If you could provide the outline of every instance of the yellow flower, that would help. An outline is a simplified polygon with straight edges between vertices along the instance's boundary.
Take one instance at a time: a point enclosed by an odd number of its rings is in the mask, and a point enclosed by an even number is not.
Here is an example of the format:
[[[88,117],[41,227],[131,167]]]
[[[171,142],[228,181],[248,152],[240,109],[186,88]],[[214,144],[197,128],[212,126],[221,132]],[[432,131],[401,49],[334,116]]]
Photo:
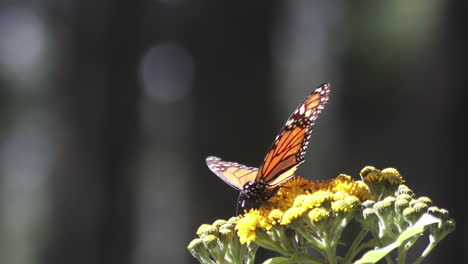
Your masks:
[[[387,169],[383,169],[381,173],[383,174],[385,179],[395,185],[398,185],[403,183],[404,181],[398,170],[397,170],[394,168],[385,168]]]
[[[206,248],[211,249],[217,246],[217,243],[218,237],[214,235],[207,235],[202,239],[203,243],[204,244]]]
[[[358,205],[360,205],[360,202],[358,198],[354,196],[349,196],[349,195],[343,199],[338,200],[333,202],[331,206],[331,207],[334,212],[338,212],[347,213],[352,211],[357,208]]]
[[[343,191],[337,191],[337,192],[333,194],[333,200],[336,201],[342,200],[346,199],[349,195],[347,192]]]
[[[195,255],[196,253],[197,255],[199,250],[200,251],[205,250],[203,242],[203,240],[199,238],[196,238],[191,241],[187,247],[190,252]]]
[[[348,190],[349,194],[354,196],[358,197],[360,201],[364,201],[374,199],[370,192],[370,190],[368,186],[365,182],[361,181],[355,181],[352,187]]]
[[[422,196],[423,197],[419,197],[418,200],[419,201],[428,205],[431,205],[432,204],[432,200],[428,197]]]
[[[278,187],[278,191],[267,201],[263,202],[259,208],[246,211],[243,215],[225,220],[217,220],[210,224],[202,224],[197,231],[199,237],[191,241],[187,247],[191,254],[202,263],[254,263],[256,250],[260,247],[282,254],[281,261],[316,263],[327,262],[337,262],[336,250],[341,243],[344,230],[354,218],[363,227],[345,257],[342,261],[351,263],[362,247],[370,243],[384,245],[401,238],[405,231],[414,226],[421,217],[430,217],[426,232],[430,237],[430,243],[424,252],[428,253],[438,242],[455,229],[455,222],[449,218],[448,211],[432,205],[432,200],[425,196],[417,197],[413,191],[403,184],[404,180],[396,169],[390,168],[382,170],[369,166],[360,171],[362,181],[355,181],[350,176],[343,174],[327,181],[309,181],[297,176]],[[322,253],[323,259],[304,253],[307,248],[316,249],[318,254]],[[398,252],[398,258],[402,260],[412,243],[406,243],[404,252]],[[416,233],[414,238],[404,238],[410,241],[424,234]],[[372,235],[371,240],[365,241],[367,232]],[[370,260],[363,257],[361,263]],[[265,262],[277,261],[271,259]],[[435,219],[438,224],[433,224]]]
[[[381,171],[372,166],[368,166],[361,170],[360,174],[363,179],[366,183],[376,183],[385,182],[389,184],[397,186],[405,182],[404,181],[404,180],[400,174],[397,169],[391,168],[387,168]]]
[[[269,213],[268,218],[272,225],[276,225],[280,223],[281,219],[283,218],[284,212],[279,209],[274,209]]]
[[[306,214],[307,214],[312,221],[318,221],[329,214],[330,212],[343,213],[351,212],[355,208],[362,202],[372,197],[368,187],[364,182],[353,180],[350,176],[341,174],[336,178],[325,181],[310,181],[299,177],[295,177],[281,186],[278,192],[269,201],[264,203],[257,209],[253,209],[240,216],[237,222],[237,233],[240,238],[241,243],[249,243],[256,240],[256,229],[260,228],[268,231],[274,226],[291,224],[295,220]]]
[[[238,219],[236,225],[236,230],[242,244],[246,243],[250,245],[250,242],[255,241],[256,235],[255,230],[256,232],[257,225],[259,221],[260,215],[260,211],[256,210],[250,210],[250,211],[246,213],[243,217]]]
[[[286,225],[289,224],[295,219],[299,217],[306,211],[305,209],[301,207],[297,208],[298,207],[295,207],[291,208],[286,211],[280,224],[282,225]]]
[[[310,209],[314,208],[319,207],[326,202],[332,201],[334,196],[332,192],[319,190],[307,196],[302,206],[305,209]]]
[[[212,225],[215,228],[220,229],[218,228],[225,224],[227,223],[227,221],[222,219],[217,219],[219,220],[214,221]]]
[[[211,225],[207,224],[202,224],[198,229],[196,233],[198,235],[202,238],[205,236],[213,234],[214,236],[218,231],[219,230],[215,227]]]
[[[330,213],[331,212],[323,208],[313,208],[308,214],[309,219],[314,222],[318,222],[325,218],[325,217],[329,216]]]
[[[389,195],[394,195],[397,189],[401,187],[404,180],[400,174],[396,169],[392,168],[387,168],[381,171],[372,166],[368,166],[361,170],[360,175],[362,179],[368,186],[377,201],[380,200]]]

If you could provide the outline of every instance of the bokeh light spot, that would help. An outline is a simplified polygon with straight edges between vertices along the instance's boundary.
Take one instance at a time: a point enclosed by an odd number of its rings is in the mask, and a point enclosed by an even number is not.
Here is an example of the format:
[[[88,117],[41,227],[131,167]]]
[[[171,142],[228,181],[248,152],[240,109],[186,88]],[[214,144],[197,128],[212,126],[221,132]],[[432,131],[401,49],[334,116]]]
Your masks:
[[[46,41],[44,24],[40,20],[31,10],[25,9],[5,9],[0,14],[0,68],[17,77],[22,75],[26,75],[35,70],[39,62],[45,48],[45,41]]]
[[[143,84],[144,91],[147,96],[162,101],[170,102],[175,101],[187,95],[191,89],[193,84],[194,67],[193,58],[188,50],[176,43],[170,42],[161,43],[149,49],[143,57],[140,67],[140,74]]]

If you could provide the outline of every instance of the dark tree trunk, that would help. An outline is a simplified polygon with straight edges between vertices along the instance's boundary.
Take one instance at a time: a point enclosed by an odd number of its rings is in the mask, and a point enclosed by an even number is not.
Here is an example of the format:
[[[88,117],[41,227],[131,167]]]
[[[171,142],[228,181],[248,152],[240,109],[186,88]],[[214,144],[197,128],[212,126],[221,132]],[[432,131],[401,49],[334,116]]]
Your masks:
[[[137,79],[138,60],[141,52],[138,42],[138,2],[109,1],[76,1],[65,10],[60,6],[52,6],[49,14],[50,20],[59,20],[57,31],[64,43],[65,50],[58,63],[57,76],[61,77],[56,82],[60,110],[63,114],[65,138],[58,166],[52,179],[51,198],[50,240],[45,251],[44,263],[51,264],[74,263],[78,264],[129,263],[133,238],[134,194],[131,167],[135,152],[138,112],[139,85]]]
[[[270,1],[268,4],[252,2],[245,6],[241,5],[214,3],[194,25],[187,40],[195,56],[197,76],[194,89],[195,106],[194,110],[193,159],[195,161],[193,175],[200,176],[192,179],[191,185],[193,196],[193,221],[194,228],[201,223],[234,215],[238,193],[220,180],[204,165],[207,155],[217,155],[224,159],[235,161],[252,166],[259,166],[279,127],[274,124],[274,107],[272,101],[273,77],[271,59],[271,41],[275,15],[278,11],[278,4]]]

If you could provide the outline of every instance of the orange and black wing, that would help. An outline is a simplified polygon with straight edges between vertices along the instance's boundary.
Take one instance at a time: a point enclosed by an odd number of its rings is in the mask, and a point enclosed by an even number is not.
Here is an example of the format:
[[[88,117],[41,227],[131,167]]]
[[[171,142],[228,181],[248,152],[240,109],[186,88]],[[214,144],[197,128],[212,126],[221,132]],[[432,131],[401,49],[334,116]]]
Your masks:
[[[223,161],[217,157],[211,156],[206,158],[206,162],[210,170],[216,174],[221,179],[232,187],[236,189],[241,190],[246,182],[250,181],[254,181],[258,172],[258,168],[252,167],[248,167],[239,163]]]
[[[276,186],[293,176],[298,166],[303,162],[310,136],[314,126],[315,121],[323,110],[329,99],[330,93],[330,85],[327,83],[321,85],[316,89],[306,98],[304,102],[300,104],[290,117],[275,139],[260,168],[255,180],[264,182],[270,186]]]

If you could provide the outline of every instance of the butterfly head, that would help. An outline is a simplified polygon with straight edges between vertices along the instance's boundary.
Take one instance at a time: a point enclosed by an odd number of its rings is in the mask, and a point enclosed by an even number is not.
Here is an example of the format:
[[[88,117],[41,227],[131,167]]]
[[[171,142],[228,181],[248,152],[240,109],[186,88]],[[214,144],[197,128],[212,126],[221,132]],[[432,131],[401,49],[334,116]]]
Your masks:
[[[245,183],[241,191],[239,196],[237,210],[237,214],[241,213],[245,210],[254,208],[258,208],[261,204],[271,198],[275,194],[279,187],[272,187],[262,181],[250,181]]]

